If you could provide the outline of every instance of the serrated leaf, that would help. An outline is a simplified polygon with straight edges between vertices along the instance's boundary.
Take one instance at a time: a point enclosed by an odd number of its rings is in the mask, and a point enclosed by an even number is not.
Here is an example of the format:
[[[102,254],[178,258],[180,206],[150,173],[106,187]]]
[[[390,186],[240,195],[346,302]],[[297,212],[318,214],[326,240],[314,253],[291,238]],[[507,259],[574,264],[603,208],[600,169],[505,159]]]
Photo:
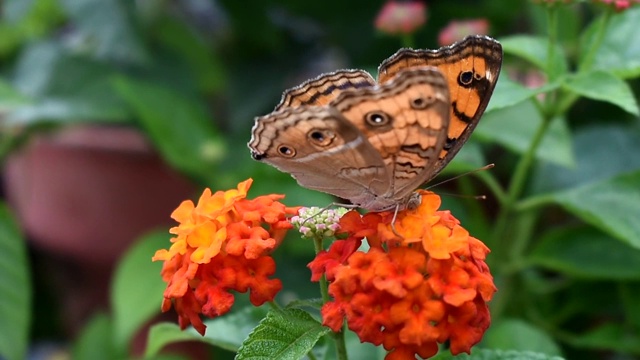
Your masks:
[[[558,75],[566,73],[568,68],[566,57],[563,50],[560,46],[556,47],[555,52],[556,56],[552,65],[554,69],[547,69],[548,65],[547,62],[549,41],[546,37],[523,35],[516,35],[507,37],[500,39],[505,54],[511,54],[522,58],[530,62],[542,70],[553,71]]]
[[[104,314],[97,314],[89,320],[80,333],[79,337],[74,344],[72,350],[73,359],[85,359],[106,360],[120,358],[128,352],[128,348],[123,348],[116,350],[113,346],[111,340],[112,329],[110,320],[108,316]]]
[[[550,355],[561,355],[560,347],[553,341],[550,335],[530,324],[520,320],[514,320],[508,319],[494,323],[488,330],[483,337],[482,346],[497,349],[525,351],[534,351]]]
[[[592,69],[599,69],[612,72],[615,74],[624,78],[630,78],[640,75],[640,37],[636,36],[640,19],[640,8],[633,7],[612,17],[603,37],[592,65]],[[592,23],[588,29],[584,32],[584,37],[581,42],[581,57],[583,62],[587,52],[591,51],[592,44],[599,35],[598,33],[601,28],[603,19],[602,17]]]
[[[584,72],[568,78],[563,85],[564,88],[577,94],[590,99],[608,102],[617,106],[634,115],[640,115],[637,102],[633,93],[629,85],[624,81],[607,71],[601,70]]]
[[[578,228],[568,228],[556,230],[546,233],[537,243],[530,256],[529,261],[547,268],[575,277],[589,279],[620,280],[635,280],[640,278],[640,251],[629,246],[589,227],[582,227]]]
[[[296,309],[285,309],[281,311],[270,311],[267,316],[249,336],[238,351],[236,360],[251,359],[300,359],[312,350],[317,341],[331,330],[323,326],[304,311]]]
[[[1,300],[0,305],[0,351],[0,357],[9,360],[24,359],[27,351],[31,314],[31,286],[27,256],[27,250],[25,241],[11,213],[4,203],[0,202],[0,296]]]
[[[169,232],[163,231],[146,235],[142,238],[124,254],[115,271],[110,294],[113,313],[114,343],[119,347],[126,348],[136,331],[154,315],[159,313],[164,291],[166,285],[162,279],[160,273],[162,266],[162,262],[152,262],[151,258],[156,250],[168,246]]]
[[[636,248],[640,248],[640,198],[640,171],[636,171],[599,182],[582,186],[578,188],[556,193],[550,195],[551,200],[557,203],[584,221],[619,239]]]
[[[542,123],[542,116],[531,101],[526,101],[514,106],[505,108],[486,114],[476,128],[474,136],[489,141],[498,143],[515,152],[521,154],[527,150],[537,129]],[[570,133],[564,119],[558,118],[553,121],[536,152],[536,158],[567,167],[574,166],[574,160]]]
[[[193,99],[188,98],[179,92],[159,84],[140,81],[122,76],[115,79],[116,88],[124,99],[132,106],[140,122],[168,162],[177,168],[199,179],[211,179],[214,175],[213,166],[224,156],[224,148],[222,141],[213,125],[203,104]]]

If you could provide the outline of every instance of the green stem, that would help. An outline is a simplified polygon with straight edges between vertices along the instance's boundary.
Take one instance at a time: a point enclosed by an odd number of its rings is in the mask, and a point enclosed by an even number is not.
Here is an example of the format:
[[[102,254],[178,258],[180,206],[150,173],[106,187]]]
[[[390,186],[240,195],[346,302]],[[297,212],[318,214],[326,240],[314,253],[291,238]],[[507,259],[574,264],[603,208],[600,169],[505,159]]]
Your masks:
[[[344,337],[345,329],[343,325],[343,330],[339,332],[331,332],[335,344],[337,357],[338,360],[348,360],[345,339]],[[322,299],[325,304],[329,302],[330,298],[328,292],[328,282],[324,274],[319,281],[320,290]],[[322,237],[315,237],[314,240],[314,247],[316,255],[324,250]]]
[[[492,238],[492,243],[495,249],[497,255],[503,255],[498,253],[509,244],[505,238],[508,222],[517,201],[523,190],[535,157],[536,152],[550,124],[550,119],[544,119],[541,125],[537,130],[529,147],[516,166],[513,176],[510,183],[506,198],[498,214]]]
[[[401,42],[403,47],[408,48],[413,48],[415,43],[414,41],[413,34],[403,34],[401,37]]]
[[[548,31],[548,38],[547,59],[546,70],[549,82],[553,82],[557,79],[558,75],[556,72],[555,64],[557,55],[556,51],[558,40],[558,36],[557,32],[558,26],[558,7],[554,4],[548,7],[547,15]]]
[[[602,18],[599,22],[595,31],[593,40],[590,45],[590,46],[582,60],[578,66],[578,73],[582,73],[591,70],[596,57],[598,54],[602,45],[608,27],[614,11],[613,7],[607,6]],[[561,95],[557,105],[556,113],[561,114],[565,113],[579,98],[579,96],[572,92],[563,92]]]

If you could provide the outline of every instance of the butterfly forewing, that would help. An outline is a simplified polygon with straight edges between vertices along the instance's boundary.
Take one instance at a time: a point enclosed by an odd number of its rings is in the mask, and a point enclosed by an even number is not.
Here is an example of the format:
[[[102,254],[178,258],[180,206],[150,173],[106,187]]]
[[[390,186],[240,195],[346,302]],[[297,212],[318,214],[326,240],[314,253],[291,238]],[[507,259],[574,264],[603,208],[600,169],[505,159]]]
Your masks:
[[[438,173],[455,155],[466,141],[477,124],[487,106],[498,79],[502,61],[502,48],[499,42],[485,36],[469,36],[462,41],[452,45],[435,50],[424,50],[402,49],[383,62],[379,68],[378,81],[383,84],[396,76],[401,70],[425,66],[433,66],[438,68],[447,79],[451,98],[450,117],[451,117],[446,144],[434,169],[434,174]]]
[[[368,72],[361,70],[341,70],[331,73],[323,74],[318,77],[307,81],[298,86],[288,90],[283,93],[280,103],[276,106],[275,111],[288,107],[295,107],[304,105],[315,106],[325,105],[332,101],[343,91],[370,87],[376,84],[375,80]]]

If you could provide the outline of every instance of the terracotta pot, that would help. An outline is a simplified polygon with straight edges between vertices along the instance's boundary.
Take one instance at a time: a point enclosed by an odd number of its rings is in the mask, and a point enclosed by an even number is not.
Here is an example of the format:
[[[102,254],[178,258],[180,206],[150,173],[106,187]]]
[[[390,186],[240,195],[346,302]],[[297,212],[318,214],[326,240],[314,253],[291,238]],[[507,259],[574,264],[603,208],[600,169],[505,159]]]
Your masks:
[[[161,226],[167,228],[172,224],[170,213],[183,200],[193,195],[194,187],[189,181],[165,165],[140,133],[131,128],[98,126],[71,126],[53,134],[37,136],[28,146],[10,157],[4,170],[6,194],[30,240],[36,248],[61,255],[78,263],[86,262],[98,267],[110,267],[134,239],[152,228]]]

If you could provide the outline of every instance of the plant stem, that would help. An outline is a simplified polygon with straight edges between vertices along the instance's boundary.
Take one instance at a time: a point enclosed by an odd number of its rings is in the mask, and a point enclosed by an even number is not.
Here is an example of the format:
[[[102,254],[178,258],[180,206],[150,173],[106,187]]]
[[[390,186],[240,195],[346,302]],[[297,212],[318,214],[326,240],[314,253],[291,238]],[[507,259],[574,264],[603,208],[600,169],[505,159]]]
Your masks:
[[[403,34],[401,37],[401,42],[403,47],[408,48],[413,48],[414,46],[414,39],[412,34]]]

